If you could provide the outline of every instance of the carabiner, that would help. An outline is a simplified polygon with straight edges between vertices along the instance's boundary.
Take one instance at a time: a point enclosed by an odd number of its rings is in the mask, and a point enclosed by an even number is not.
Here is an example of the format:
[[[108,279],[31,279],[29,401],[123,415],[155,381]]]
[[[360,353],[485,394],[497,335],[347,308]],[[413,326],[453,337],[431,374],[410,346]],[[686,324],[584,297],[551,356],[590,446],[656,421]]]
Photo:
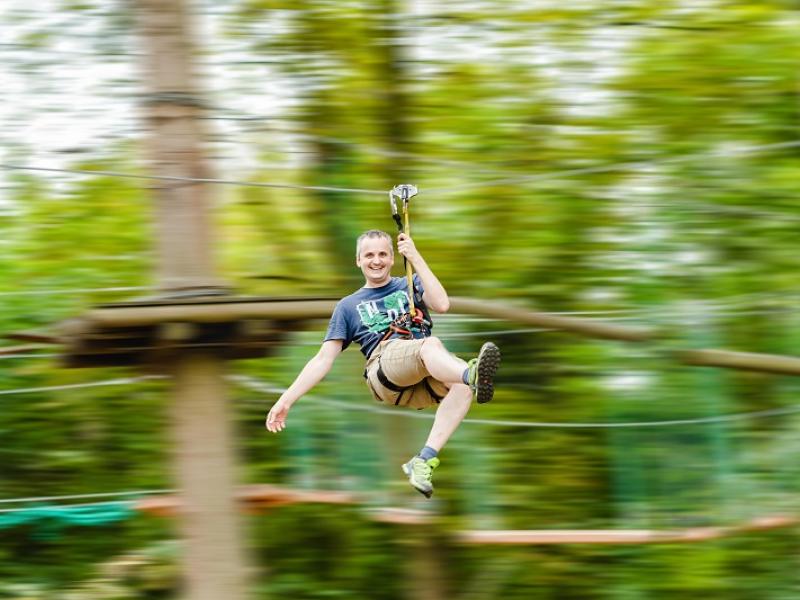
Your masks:
[[[396,186],[389,192],[390,204],[393,218],[397,224],[399,233],[403,233],[405,229],[403,223],[398,205],[398,201],[402,201],[402,214],[407,216],[408,210],[408,204],[411,197],[417,195],[418,191],[417,186],[410,184],[401,184]]]

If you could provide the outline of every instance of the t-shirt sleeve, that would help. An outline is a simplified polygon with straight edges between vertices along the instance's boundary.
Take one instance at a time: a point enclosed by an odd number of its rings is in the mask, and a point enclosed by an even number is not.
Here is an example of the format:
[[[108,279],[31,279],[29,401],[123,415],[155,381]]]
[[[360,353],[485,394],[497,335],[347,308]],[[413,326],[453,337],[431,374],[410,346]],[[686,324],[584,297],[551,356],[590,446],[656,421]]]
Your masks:
[[[346,349],[352,341],[352,337],[348,325],[347,312],[341,300],[336,306],[329,322],[328,328],[323,341],[336,340],[343,340],[342,350]]]

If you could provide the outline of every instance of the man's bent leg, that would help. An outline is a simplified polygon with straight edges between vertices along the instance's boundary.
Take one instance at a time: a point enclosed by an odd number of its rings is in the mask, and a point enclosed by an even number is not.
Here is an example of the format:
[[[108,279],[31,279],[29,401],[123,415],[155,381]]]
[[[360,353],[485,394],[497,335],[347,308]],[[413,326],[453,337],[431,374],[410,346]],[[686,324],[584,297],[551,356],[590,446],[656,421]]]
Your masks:
[[[437,337],[430,337],[425,339],[420,351],[420,356],[426,368],[432,377],[447,384],[459,384],[463,383],[463,377],[464,373],[467,368],[467,363],[449,352]]]

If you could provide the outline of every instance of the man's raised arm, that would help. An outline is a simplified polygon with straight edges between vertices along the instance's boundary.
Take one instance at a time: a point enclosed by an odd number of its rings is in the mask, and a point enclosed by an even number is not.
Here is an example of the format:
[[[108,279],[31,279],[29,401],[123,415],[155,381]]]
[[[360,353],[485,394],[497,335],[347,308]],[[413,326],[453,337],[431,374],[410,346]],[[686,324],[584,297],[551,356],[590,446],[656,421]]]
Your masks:
[[[449,298],[445,289],[417,249],[411,237],[402,232],[398,237],[398,252],[408,259],[416,271],[422,283],[424,291],[423,298],[428,307],[439,313],[444,313],[448,311],[450,306]]]

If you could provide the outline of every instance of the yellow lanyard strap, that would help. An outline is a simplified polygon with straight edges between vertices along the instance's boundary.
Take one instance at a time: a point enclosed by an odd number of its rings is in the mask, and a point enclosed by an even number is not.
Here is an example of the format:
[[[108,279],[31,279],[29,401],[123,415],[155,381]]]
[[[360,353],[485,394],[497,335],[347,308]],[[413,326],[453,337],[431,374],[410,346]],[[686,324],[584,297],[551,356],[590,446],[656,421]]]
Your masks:
[[[406,261],[406,271],[408,282],[410,305],[410,313],[413,319],[415,315],[414,290],[413,281],[413,270],[410,261]],[[410,238],[410,231],[409,214],[407,202],[404,205],[404,231]]]

